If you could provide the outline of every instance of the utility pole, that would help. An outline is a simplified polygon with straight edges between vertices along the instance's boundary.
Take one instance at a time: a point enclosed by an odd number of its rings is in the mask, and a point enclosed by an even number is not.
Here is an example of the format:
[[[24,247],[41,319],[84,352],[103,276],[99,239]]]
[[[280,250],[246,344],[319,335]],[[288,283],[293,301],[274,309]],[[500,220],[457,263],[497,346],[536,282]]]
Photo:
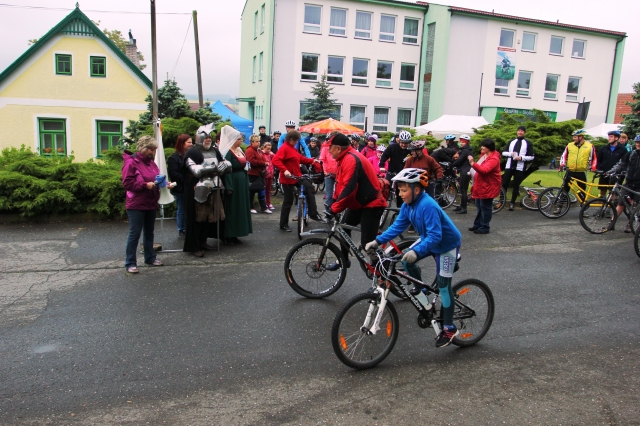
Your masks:
[[[157,56],[156,33],[156,21],[155,0],[150,0],[151,14],[151,32],[152,54],[152,88],[153,108],[152,112],[154,129],[157,129],[156,124],[158,117],[158,101],[157,97],[158,93],[157,78]],[[157,131],[154,130],[154,137],[158,140]]]
[[[199,101],[199,105],[202,109],[204,105],[203,98],[202,84],[201,71],[200,57],[199,46],[199,40],[197,20],[197,11],[193,10],[192,14],[193,18],[194,31],[195,45],[196,58],[197,78],[198,89]]]

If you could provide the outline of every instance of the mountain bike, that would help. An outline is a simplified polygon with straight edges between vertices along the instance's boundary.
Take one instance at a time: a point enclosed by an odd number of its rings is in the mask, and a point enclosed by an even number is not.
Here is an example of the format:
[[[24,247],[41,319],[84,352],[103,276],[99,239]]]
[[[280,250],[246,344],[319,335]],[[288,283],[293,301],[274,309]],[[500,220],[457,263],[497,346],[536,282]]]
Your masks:
[[[314,229],[304,233],[303,236],[319,236],[315,238],[307,238],[293,246],[286,255],[284,266],[285,279],[294,291],[305,297],[315,299],[325,298],[336,292],[343,285],[347,272],[346,260],[339,246],[347,247],[369,279],[373,276],[374,268],[367,257],[363,253],[362,247],[357,247],[345,230],[360,231],[359,227],[348,225],[340,222],[340,215],[336,215],[327,225],[325,229]],[[397,242],[392,241],[384,248],[390,253],[398,254],[410,246],[416,239],[408,239]],[[338,268],[332,271],[326,268],[334,262],[338,262]],[[405,297],[394,289],[393,293],[400,297]],[[333,238],[338,241],[338,245],[332,243]],[[328,234],[320,239],[320,234]]]
[[[279,178],[279,172],[278,170],[274,168],[274,175],[270,190],[271,190],[271,194],[272,196],[276,196],[279,191],[282,192],[281,183],[280,185]]]
[[[451,206],[456,200],[459,190],[457,179],[457,170],[451,166],[450,162],[439,162],[440,165],[443,171],[443,178],[437,181],[436,180],[435,193],[435,199],[441,208],[445,209]]]
[[[584,229],[593,234],[601,234],[613,230],[618,217],[615,200],[620,200],[624,207],[623,213],[627,216],[633,233],[640,227],[640,204],[627,197],[623,196],[621,190],[623,189],[640,197],[640,192],[634,191],[620,184],[618,180],[622,175],[612,175],[616,182],[606,198],[596,198],[588,201],[582,205],[579,216],[580,222]]]
[[[414,278],[396,268],[402,256],[390,254],[378,249],[376,255],[378,259],[372,279],[372,288],[367,292],[355,296],[343,306],[337,314],[332,325],[331,338],[333,349],[340,361],[351,368],[362,369],[374,367],[388,356],[396,343],[399,331],[399,319],[394,306],[387,298],[390,291],[400,292],[409,299],[418,312],[417,322],[419,327],[425,329],[432,326],[437,336],[443,324],[443,313],[436,279],[430,285]],[[464,347],[474,345],[484,337],[491,326],[494,314],[494,299],[490,288],[482,281],[475,279],[466,279],[452,286],[454,297],[454,322],[460,334],[451,341],[455,345]],[[412,295],[403,280],[426,287],[427,294],[419,293],[417,297]]]
[[[308,213],[308,205],[306,189],[304,185],[300,184],[296,185],[296,189],[294,193],[294,200],[297,207],[297,234],[299,239],[302,240],[302,235],[308,225],[309,216]],[[305,174],[298,176],[291,176],[291,178],[299,181],[307,179],[313,183],[320,177],[324,177],[324,173]],[[312,193],[308,196],[314,196]]]
[[[587,182],[570,177],[568,168],[564,167],[563,187],[550,187],[541,192],[537,202],[537,206],[540,213],[549,218],[556,219],[564,216],[569,210],[571,203],[569,193],[565,190],[565,186],[569,186],[569,192],[573,191],[581,207],[589,200],[598,198],[598,196],[592,194],[592,190],[601,187],[611,189],[614,185],[599,185],[594,183],[595,179],[601,175],[602,171],[595,171],[591,182]],[[585,189],[579,186],[581,184],[585,185]]]

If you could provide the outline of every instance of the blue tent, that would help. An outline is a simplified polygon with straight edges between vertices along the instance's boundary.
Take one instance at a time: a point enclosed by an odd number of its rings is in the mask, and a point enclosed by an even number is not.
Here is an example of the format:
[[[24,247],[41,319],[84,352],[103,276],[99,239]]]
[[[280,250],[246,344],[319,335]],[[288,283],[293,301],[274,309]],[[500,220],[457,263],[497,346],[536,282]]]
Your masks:
[[[221,116],[223,120],[231,121],[233,127],[245,135],[245,143],[248,144],[249,138],[253,133],[254,126],[254,122],[240,116],[236,114],[228,108],[221,102],[218,100],[215,104],[211,105],[212,112]]]

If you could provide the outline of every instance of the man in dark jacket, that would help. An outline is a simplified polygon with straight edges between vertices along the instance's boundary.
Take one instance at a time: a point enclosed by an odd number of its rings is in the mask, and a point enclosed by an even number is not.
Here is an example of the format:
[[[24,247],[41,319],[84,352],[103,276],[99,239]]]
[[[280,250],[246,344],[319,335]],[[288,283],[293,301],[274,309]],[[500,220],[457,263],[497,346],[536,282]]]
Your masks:
[[[636,192],[640,192],[640,135],[637,135],[634,140],[635,144],[635,150],[626,153],[623,157],[620,162],[615,165],[609,172],[611,174],[617,174],[626,171],[626,182],[625,186],[631,190]],[[619,217],[623,214],[624,206],[621,198],[629,197],[638,202],[640,201],[640,197],[622,188],[621,195],[622,195],[618,201],[617,212]],[[627,233],[632,233],[631,222],[630,220],[626,226],[624,232]],[[614,222],[612,221],[606,230],[614,230]]]
[[[437,162],[442,163],[446,162],[451,163],[455,160],[459,158],[457,155],[458,151],[452,148],[447,147],[445,148],[440,148],[433,151],[431,155]]]
[[[609,144],[600,148],[597,153],[597,169],[605,173],[610,171],[622,158],[627,152],[627,148],[619,143],[621,133],[617,130],[608,132],[608,136]],[[599,185],[610,185],[610,176],[600,176]],[[600,194],[602,198],[606,197],[607,188],[600,186]]]
[[[259,126],[260,146],[261,146],[266,142],[271,141],[271,137],[267,134],[266,133],[266,128],[264,125],[260,125],[262,126]]]
[[[385,170],[385,164],[388,159],[389,163],[386,177],[389,181],[404,168],[404,163],[409,155],[408,147],[411,140],[403,140],[397,139],[398,143],[390,144],[381,156],[379,164],[380,170],[381,172]],[[396,188],[396,207],[400,208],[403,202],[399,195],[399,190]],[[365,242],[371,241],[370,239]]]
[[[452,167],[453,167],[459,170],[459,184],[461,197],[461,201],[460,205],[454,209],[454,212],[458,214],[467,214],[468,194],[468,188],[470,180],[470,171],[471,167],[468,158],[469,156],[473,156],[473,151],[469,144],[470,138],[468,135],[464,134],[460,136],[460,145],[459,158],[452,163]]]
[[[511,141],[502,153],[502,156],[507,157],[505,168],[502,178],[502,185],[506,195],[510,179],[513,177],[513,184],[512,195],[509,207],[509,211],[513,211],[515,207],[515,202],[519,192],[519,187],[524,177],[526,162],[531,162],[534,158],[533,146],[529,141],[525,139],[526,129],[524,126],[519,126],[517,130],[517,138]]]
[[[373,165],[361,154],[350,146],[349,140],[345,135],[337,134],[331,140],[329,151],[332,156],[338,163],[338,169],[334,191],[332,198],[327,201],[327,209],[325,213],[328,217],[345,211],[344,223],[354,226],[360,225],[361,241],[362,246],[374,239],[377,234],[379,222],[387,203],[381,193],[378,179]],[[349,248],[343,245],[342,250],[346,263],[346,267],[349,267],[351,262],[348,258]],[[341,267],[337,261],[327,266],[327,270],[334,271]]]

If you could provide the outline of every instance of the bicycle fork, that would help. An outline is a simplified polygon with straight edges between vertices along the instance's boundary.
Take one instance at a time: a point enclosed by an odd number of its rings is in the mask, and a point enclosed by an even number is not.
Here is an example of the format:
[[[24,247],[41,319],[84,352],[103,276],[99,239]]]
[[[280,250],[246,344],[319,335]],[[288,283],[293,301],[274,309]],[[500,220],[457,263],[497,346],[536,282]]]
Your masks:
[[[381,300],[378,306],[378,310],[376,314],[375,319],[371,328],[368,328],[369,323],[370,323],[375,307],[374,303],[370,303],[364,323],[362,327],[361,326],[361,331],[365,333],[375,335],[380,329],[379,324],[383,313],[387,303],[387,297],[390,289],[383,289],[379,287],[375,290],[381,295]]]

